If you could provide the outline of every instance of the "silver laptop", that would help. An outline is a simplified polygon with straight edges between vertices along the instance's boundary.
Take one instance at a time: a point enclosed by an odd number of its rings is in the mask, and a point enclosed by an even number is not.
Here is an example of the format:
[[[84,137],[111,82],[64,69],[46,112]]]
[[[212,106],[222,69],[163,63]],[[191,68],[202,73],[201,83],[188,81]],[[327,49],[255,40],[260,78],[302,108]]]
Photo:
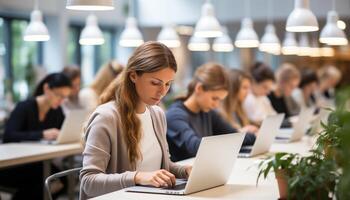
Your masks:
[[[41,142],[52,144],[62,144],[78,142],[80,141],[82,136],[83,130],[83,125],[85,121],[86,121],[89,114],[90,113],[86,110],[82,109],[75,109],[77,110],[72,110],[67,113],[59,134],[56,140],[49,140],[51,141],[45,140]]]
[[[297,120],[293,125],[293,128],[283,128],[279,130],[279,134],[276,137],[276,141],[281,142],[292,142],[300,140],[305,134],[310,125],[311,119],[312,119],[315,108],[311,107],[313,108],[304,108],[301,110]]]
[[[192,170],[187,182],[183,180],[178,180],[174,188],[160,188],[145,186],[134,186],[128,188],[124,191],[131,192],[156,193],[161,194],[184,195],[204,190],[223,185],[228,181],[230,175],[237,157],[245,135],[245,133],[236,133],[232,134],[229,134],[205,137],[201,141],[193,166]]]
[[[254,144],[255,145],[247,146],[242,146],[241,151],[240,149],[239,157],[250,157],[268,152],[275,138],[279,131],[281,125],[284,118],[284,114],[279,114],[275,115],[269,116],[264,119],[260,128]]]

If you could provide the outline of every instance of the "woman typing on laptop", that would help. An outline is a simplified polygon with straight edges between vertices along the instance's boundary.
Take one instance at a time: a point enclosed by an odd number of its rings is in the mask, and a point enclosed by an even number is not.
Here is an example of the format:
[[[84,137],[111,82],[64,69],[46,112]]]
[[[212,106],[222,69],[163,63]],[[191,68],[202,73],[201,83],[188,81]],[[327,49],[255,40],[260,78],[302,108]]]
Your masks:
[[[45,77],[39,84],[34,93],[34,98],[29,98],[29,99],[18,103],[6,124],[3,141],[4,143],[11,142],[16,142],[32,140],[38,140],[42,139],[53,140],[58,136],[60,128],[64,120],[64,115],[61,106],[66,97],[68,97],[71,91],[71,83],[68,77],[61,73],[52,73]]]
[[[35,91],[34,97],[18,103],[11,115],[5,126],[4,143],[11,142],[30,141],[34,140],[47,139],[51,140],[56,139],[64,119],[64,115],[60,106],[65,98],[70,94],[71,88],[71,83],[68,77],[67,77],[61,73],[54,73],[47,76],[40,82]],[[43,167],[41,162],[37,162],[35,163],[27,164],[7,169],[2,169],[0,172],[0,185],[6,187],[15,188],[16,192],[12,199],[43,199]]]
[[[188,86],[187,94],[184,98],[180,98],[170,106],[166,114],[168,126],[167,137],[172,160],[175,161],[186,159],[195,156],[198,150],[201,138],[207,136],[239,132],[228,123],[215,111],[221,102],[228,94],[228,81],[225,70],[221,65],[213,63],[208,63],[199,67],[195,72],[194,76]],[[255,135],[250,133],[246,135],[243,145],[252,145],[255,140]]]
[[[166,46],[157,42],[147,42],[137,48],[129,60],[126,68],[119,77],[110,84],[101,97],[101,103],[90,117],[85,133],[86,144],[83,154],[83,168],[80,175],[81,183],[80,199],[86,199],[135,185],[149,185],[158,187],[175,185],[175,178],[187,178],[191,170],[191,166],[180,166],[170,162],[166,138],[166,121],[163,111],[156,105],[167,92],[174,78],[177,66],[174,56]]]

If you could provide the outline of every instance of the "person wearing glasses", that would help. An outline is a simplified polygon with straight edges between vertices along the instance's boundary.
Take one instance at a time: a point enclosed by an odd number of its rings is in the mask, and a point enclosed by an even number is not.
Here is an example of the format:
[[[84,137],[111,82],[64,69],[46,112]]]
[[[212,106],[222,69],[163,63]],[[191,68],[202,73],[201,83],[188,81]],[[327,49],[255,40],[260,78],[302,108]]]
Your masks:
[[[71,83],[68,77],[61,73],[53,73],[46,76],[39,84],[36,89],[32,98],[18,103],[13,111],[10,115],[9,120],[6,122],[3,143],[12,142],[18,142],[31,140],[32,141],[43,139],[50,140],[54,140],[58,136],[60,128],[64,120],[64,114],[61,105],[66,98],[70,95],[71,89]]]
[[[161,43],[150,41],[138,46],[127,62],[127,66],[118,77],[112,82],[101,96],[100,104],[91,115],[85,130],[85,148],[83,152],[83,167],[80,173],[80,199],[84,200],[135,185],[148,185],[156,187],[170,187],[175,185],[175,177],[182,178],[187,178],[191,170],[191,166],[180,166],[170,161],[166,139],[166,121],[164,113],[157,105],[166,94],[175,77],[177,66],[175,59],[170,49]]]
[[[62,102],[70,95],[71,89],[71,83],[68,77],[61,73],[53,73],[48,75],[40,82],[35,91],[33,97],[18,103],[6,123],[3,141],[5,143],[11,142],[32,141],[37,141],[42,139],[53,140],[57,137],[62,124],[64,120],[64,115],[61,106]],[[17,189],[12,198],[13,199],[43,199],[43,165],[41,161],[9,168],[3,169],[0,170],[0,186]],[[57,170],[53,164],[52,172],[53,171]]]

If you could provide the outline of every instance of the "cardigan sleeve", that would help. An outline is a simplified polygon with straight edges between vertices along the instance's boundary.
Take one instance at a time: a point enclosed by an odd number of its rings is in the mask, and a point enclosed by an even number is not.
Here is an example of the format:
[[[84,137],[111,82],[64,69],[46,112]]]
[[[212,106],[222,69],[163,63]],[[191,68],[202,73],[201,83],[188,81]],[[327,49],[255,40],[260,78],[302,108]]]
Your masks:
[[[83,167],[80,174],[81,186],[82,189],[88,197],[93,197],[104,194],[114,191],[119,190],[123,188],[135,185],[134,178],[137,172],[133,171],[126,171],[122,173],[107,174],[106,171],[110,158],[111,140],[108,133],[110,131],[109,126],[112,126],[112,120],[107,117],[97,113],[94,113],[89,122],[87,128],[85,132],[86,143],[85,144],[85,148],[83,152]]]

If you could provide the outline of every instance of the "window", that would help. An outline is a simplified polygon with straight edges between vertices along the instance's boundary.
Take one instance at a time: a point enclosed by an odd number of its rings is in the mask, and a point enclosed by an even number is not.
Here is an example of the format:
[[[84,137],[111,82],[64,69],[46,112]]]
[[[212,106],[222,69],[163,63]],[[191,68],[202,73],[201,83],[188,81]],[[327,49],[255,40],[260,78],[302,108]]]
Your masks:
[[[36,81],[36,75],[34,66],[38,65],[39,61],[39,44],[35,42],[27,42],[23,40],[23,35],[28,23],[26,20],[20,20],[16,19],[11,21],[10,25],[11,39],[10,37],[11,45],[11,57],[10,59],[11,63],[12,77],[13,97],[15,101],[22,100],[26,98],[31,94],[35,87]]]
[[[103,45],[97,46],[83,46],[79,45],[79,37],[83,27],[78,25],[71,25],[69,28],[69,34],[67,52],[68,64],[75,64],[80,66],[82,71],[82,75],[83,85],[89,85],[92,81],[96,73],[103,64],[114,58],[115,52],[114,54],[115,44],[114,40],[115,38],[115,33],[114,29],[101,28],[104,36],[105,42]]]
[[[5,58],[6,50],[4,42],[4,19],[2,18],[0,18],[0,102],[4,99],[5,95],[5,89],[6,81],[5,83],[6,72],[4,60]]]
[[[0,19],[0,91],[0,101],[7,97],[14,102],[17,102],[26,98],[31,94],[36,85],[36,74],[34,66],[35,66],[41,63],[42,46],[40,43],[26,42],[23,39],[23,34],[28,24],[28,20],[24,19],[5,16],[1,16]]]

